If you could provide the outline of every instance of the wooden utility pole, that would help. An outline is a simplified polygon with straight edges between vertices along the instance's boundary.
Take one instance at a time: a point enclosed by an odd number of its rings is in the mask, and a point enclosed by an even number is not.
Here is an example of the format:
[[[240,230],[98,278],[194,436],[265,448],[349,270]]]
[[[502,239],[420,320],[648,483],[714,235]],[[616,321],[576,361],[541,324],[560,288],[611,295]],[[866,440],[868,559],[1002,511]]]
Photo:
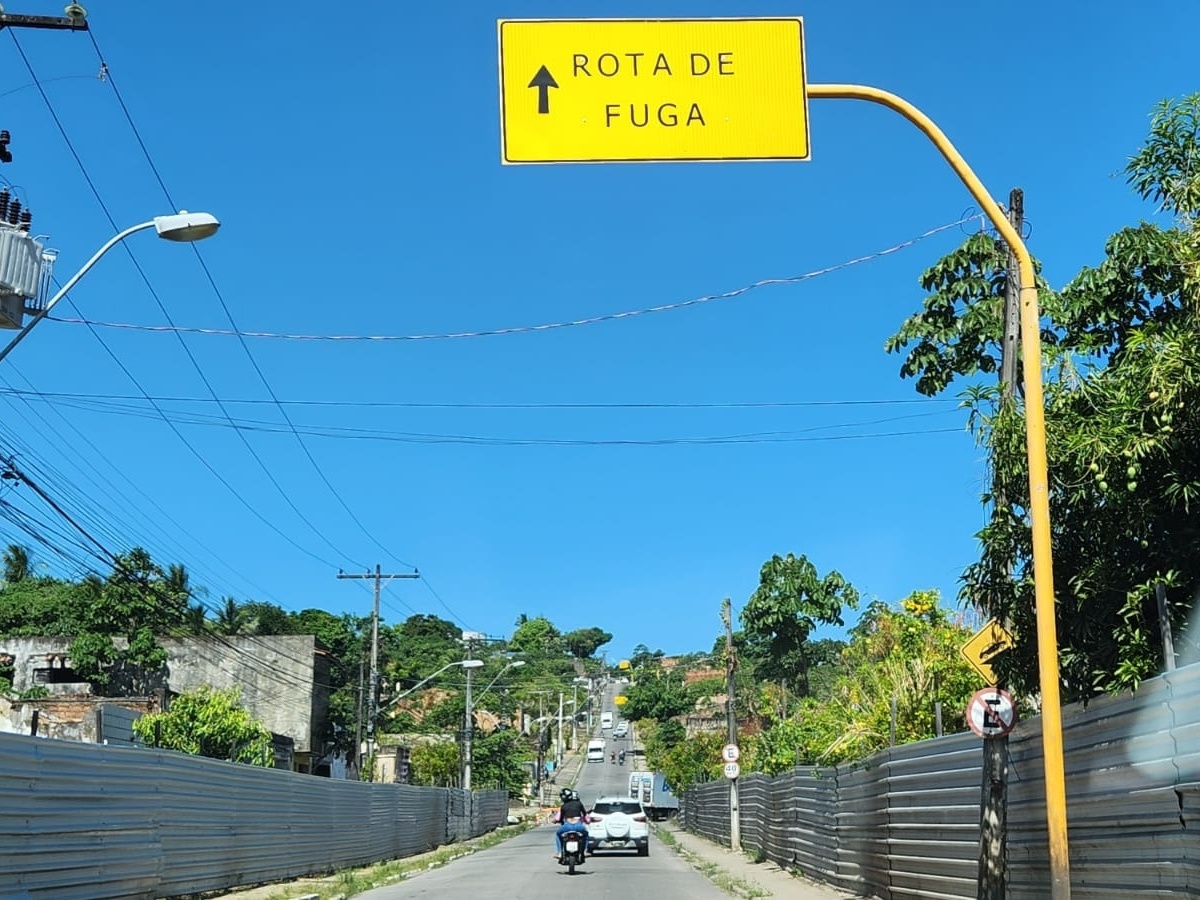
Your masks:
[[[984,737],[981,806],[981,822],[977,899],[982,900],[1004,900],[1006,887],[1007,771],[1008,735]],[[1010,246],[1008,250],[1000,373],[1002,402],[1010,402],[1014,396],[1018,366],[1018,350],[1020,338],[1020,276],[1016,258]],[[1020,235],[1023,227],[1023,190],[1015,188],[1010,192],[1008,219]],[[1007,509],[1008,499],[1003,486],[993,472],[995,505],[997,509]]]
[[[420,577],[418,572],[399,574],[381,574],[381,568],[377,563],[374,573],[351,574],[338,571],[337,579],[374,580],[374,597],[372,619],[372,634],[368,688],[366,735],[367,748],[365,753],[369,765],[374,751],[374,734],[378,714],[379,692],[378,650],[379,638],[379,614],[381,591],[383,582],[395,579],[415,579]],[[373,780],[374,775],[371,771],[369,780]]]

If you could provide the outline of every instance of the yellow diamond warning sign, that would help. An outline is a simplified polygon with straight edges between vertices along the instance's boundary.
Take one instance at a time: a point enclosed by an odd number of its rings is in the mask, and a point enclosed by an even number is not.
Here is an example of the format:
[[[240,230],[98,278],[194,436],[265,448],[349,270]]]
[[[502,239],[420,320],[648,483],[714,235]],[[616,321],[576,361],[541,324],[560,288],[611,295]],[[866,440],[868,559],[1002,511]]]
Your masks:
[[[1014,645],[1013,638],[997,621],[991,620],[961,647],[960,651],[964,657],[981,675],[990,686],[996,684],[996,676],[989,662],[993,657]]]
[[[500,20],[499,27],[502,162],[507,163],[775,160],[807,160],[810,154],[804,71],[803,22],[798,18],[742,18],[732,19],[603,20]]]

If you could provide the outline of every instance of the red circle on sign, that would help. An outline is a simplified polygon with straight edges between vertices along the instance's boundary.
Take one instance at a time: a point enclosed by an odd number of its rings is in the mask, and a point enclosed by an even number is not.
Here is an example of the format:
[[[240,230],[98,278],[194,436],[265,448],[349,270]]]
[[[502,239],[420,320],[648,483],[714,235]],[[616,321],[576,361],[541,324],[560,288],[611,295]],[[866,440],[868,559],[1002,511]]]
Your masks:
[[[966,715],[967,724],[974,733],[982,737],[991,737],[1007,735],[1014,729],[1017,717],[1015,703],[1012,696],[1006,691],[993,687],[978,690],[971,698],[967,706]]]

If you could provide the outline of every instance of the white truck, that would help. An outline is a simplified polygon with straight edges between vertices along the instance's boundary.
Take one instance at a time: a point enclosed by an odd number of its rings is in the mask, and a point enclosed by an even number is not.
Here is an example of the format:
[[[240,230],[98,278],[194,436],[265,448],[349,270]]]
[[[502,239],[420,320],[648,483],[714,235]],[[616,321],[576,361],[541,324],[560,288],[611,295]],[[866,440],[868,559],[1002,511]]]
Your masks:
[[[629,788],[629,797],[638,799],[651,819],[661,820],[677,813],[679,809],[679,800],[662,772],[640,771],[630,773]]]

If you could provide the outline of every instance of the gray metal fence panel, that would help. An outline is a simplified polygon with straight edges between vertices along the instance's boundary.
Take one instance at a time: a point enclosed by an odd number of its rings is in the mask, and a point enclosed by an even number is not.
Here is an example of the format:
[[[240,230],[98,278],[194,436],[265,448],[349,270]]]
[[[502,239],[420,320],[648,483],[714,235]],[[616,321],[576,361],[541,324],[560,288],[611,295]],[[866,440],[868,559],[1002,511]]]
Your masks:
[[[1190,666],[1143,683],[1135,693],[1096,698],[1086,706],[1064,709],[1064,757],[1066,766],[1072,895],[1079,898],[1123,897],[1152,888],[1165,896],[1200,896],[1200,881],[1196,876],[1196,827],[1181,815],[1181,786],[1200,781],[1200,667]],[[1040,718],[1019,724],[1010,742],[1009,833],[1010,896],[1015,900],[1044,896],[1049,874]]]
[[[452,794],[460,801],[462,838],[502,825],[507,815],[507,794],[496,791],[480,792],[475,817],[466,793],[401,785],[339,781],[146,749],[95,745],[0,734],[0,803],[8,812],[0,820],[0,896],[89,900],[162,897],[218,890],[343,868],[426,851],[447,841]]]
[[[894,898],[950,897],[974,898],[977,894],[981,784],[981,740],[969,733],[895,747],[888,752],[887,781],[889,895]]]
[[[887,828],[886,753],[872,758],[869,766],[841,766],[837,768],[838,799],[835,821],[838,838],[838,857],[837,870],[841,885],[863,893],[877,893],[885,897],[888,885],[887,852]]]
[[[506,824],[509,810],[509,800],[507,791],[498,790],[476,791],[473,796],[472,819],[472,836],[478,836]]]
[[[975,898],[977,877],[982,748],[979,738],[965,734],[898,747],[834,771],[802,769],[774,778],[751,775],[742,777],[742,832],[745,845],[779,864],[846,888],[887,898]],[[1102,698],[1063,709],[1073,897],[1077,900],[1126,900],[1129,896],[1200,897],[1200,741],[1200,664],[1143,682],[1136,693]],[[1018,900],[1046,897],[1049,881],[1040,718],[1019,723],[1009,741],[1008,836],[1009,897]],[[683,827],[728,845],[728,793],[725,785],[704,785],[687,790],[682,817]]]

